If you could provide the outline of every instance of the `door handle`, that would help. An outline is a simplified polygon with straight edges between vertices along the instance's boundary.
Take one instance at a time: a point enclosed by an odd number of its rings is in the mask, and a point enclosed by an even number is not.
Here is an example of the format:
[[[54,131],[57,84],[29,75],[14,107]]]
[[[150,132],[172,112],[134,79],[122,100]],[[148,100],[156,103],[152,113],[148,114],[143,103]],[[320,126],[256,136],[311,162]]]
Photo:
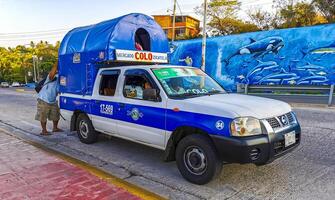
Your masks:
[[[119,103],[119,107],[122,108],[126,107],[125,106],[125,103]]]
[[[99,100],[95,100],[95,103],[98,104],[102,101]]]

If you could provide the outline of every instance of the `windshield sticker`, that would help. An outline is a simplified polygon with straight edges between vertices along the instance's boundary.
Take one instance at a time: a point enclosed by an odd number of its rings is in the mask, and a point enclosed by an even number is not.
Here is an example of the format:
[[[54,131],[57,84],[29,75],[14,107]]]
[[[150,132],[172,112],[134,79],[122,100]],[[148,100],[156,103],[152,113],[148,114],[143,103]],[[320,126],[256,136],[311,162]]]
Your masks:
[[[213,95],[221,93],[225,91],[212,79],[199,69],[195,68],[179,67],[181,68],[156,68],[152,70],[154,74],[161,84],[165,91],[170,97],[179,98],[189,98],[198,96],[209,95]]]
[[[155,75],[156,75],[158,79],[167,79],[176,77],[193,76],[197,76],[199,72],[195,72],[197,71],[201,71],[199,70],[187,68],[164,68],[162,69],[154,69],[153,71]]]
[[[187,89],[186,91],[187,93],[200,94],[205,94],[209,92],[208,90],[204,89]]]

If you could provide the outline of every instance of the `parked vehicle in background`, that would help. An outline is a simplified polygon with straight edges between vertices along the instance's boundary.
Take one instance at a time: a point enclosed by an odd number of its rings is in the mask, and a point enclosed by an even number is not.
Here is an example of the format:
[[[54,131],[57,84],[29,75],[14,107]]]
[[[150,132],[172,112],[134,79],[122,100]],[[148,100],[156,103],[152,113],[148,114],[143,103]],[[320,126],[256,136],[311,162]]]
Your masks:
[[[32,82],[30,83],[25,84],[25,87],[30,88],[35,88],[36,87],[36,83]]]
[[[0,87],[3,88],[8,88],[9,87],[9,83],[7,82],[1,82]]]
[[[11,86],[14,87],[20,87],[20,83],[18,82],[13,82]]]

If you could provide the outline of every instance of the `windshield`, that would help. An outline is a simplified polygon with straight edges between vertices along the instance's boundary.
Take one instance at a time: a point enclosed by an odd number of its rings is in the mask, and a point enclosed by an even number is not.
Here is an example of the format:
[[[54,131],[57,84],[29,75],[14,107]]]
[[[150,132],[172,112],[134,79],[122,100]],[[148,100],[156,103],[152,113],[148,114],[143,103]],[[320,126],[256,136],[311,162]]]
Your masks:
[[[214,94],[225,93],[224,89],[216,82],[210,77],[201,70],[196,68],[181,67],[179,68],[156,68],[152,69],[154,74],[159,81],[162,86],[169,97],[183,97],[181,98],[208,95]]]

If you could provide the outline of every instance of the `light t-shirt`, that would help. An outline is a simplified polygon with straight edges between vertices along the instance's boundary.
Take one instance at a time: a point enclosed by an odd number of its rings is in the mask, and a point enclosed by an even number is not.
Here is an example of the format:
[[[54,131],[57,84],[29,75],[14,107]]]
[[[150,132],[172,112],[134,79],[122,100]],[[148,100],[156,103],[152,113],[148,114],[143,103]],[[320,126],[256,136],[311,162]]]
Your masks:
[[[50,82],[49,75],[48,75],[44,84],[45,84],[42,88],[40,92],[38,93],[37,98],[47,103],[52,104],[56,103],[56,99],[57,95],[59,92],[59,86],[58,75],[55,75],[56,78],[57,76],[57,80],[52,82]]]

